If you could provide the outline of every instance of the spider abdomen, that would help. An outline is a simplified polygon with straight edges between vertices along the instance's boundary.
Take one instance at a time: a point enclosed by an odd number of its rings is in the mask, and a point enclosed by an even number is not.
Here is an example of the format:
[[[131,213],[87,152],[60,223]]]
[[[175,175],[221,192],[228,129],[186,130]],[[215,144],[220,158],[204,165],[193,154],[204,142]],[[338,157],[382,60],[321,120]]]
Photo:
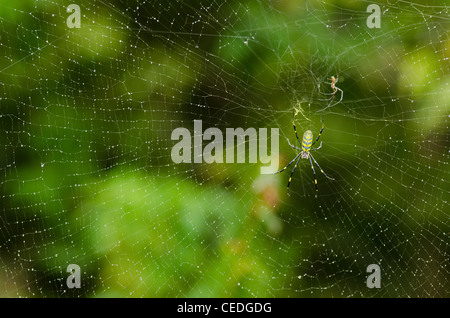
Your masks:
[[[304,153],[308,153],[310,150],[312,145],[313,133],[309,130],[308,130],[303,134],[302,143],[302,150]]]

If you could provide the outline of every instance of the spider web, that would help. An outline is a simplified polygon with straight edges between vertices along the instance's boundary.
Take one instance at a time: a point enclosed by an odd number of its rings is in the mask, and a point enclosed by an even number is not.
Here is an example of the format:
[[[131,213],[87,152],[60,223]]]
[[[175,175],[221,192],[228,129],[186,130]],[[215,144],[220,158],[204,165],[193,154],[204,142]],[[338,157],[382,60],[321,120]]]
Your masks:
[[[68,1],[0,1],[0,173],[0,296],[5,297],[87,296],[161,297],[448,297],[449,281],[448,144],[450,49],[448,7],[438,1],[381,3],[381,29],[366,27],[368,2],[310,1],[239,2],[235,1],[76,1],[81,10],[81,29],[66,27]],[[295,119],[299,135],[310,128],[316,137],[323,117],[325,128],[321,138],[322,148],[313,154],[324,171],[336,180],[331,182],[316,168],[319,191],[316,197],[312,172],[308,161],[300,160],[287,196],[286,186],[291,169],[277,175],[260,175],[261,164],[172,163],[172,130],[182,126],[192,131],[194,119],[202,120],[203,128],[280,128],[280,169],[297,154],[285,141],[296,142],[292,126],[293,107],[298,110]],[[66,284],[68,264],[78,264],[81,269],[81,289],[69,289]],[[379,264],[381,273],[381,288],[367,288],[368,265]],[[330,76],[338,76],[337,86],[345,92],[341,103],[338,91],[331,106],[323,111],[331,97]]]

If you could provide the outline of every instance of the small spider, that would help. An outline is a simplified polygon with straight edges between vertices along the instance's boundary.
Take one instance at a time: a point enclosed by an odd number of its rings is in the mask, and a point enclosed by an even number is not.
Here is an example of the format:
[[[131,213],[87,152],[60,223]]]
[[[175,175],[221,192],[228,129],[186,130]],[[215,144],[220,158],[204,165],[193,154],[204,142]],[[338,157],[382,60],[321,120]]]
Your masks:
[[[319,139],[324,129],[323,116],[322,119],[322,127],[315,141],[312,142],[313,138],[313,134],[309,129],[304,133],[301,142],[298,136],[295,124],[295,110],[294,110],[292,123],[297,140],[301,144],[301,148],[292,145],[287,137],[286,138],[291,148],[295,149],[300,151],[294,159],[290,162],[282,169],[274,174],[277,174],[282,172],[295,162],[294,168],[293,168],[287,185],[287,189],[289,192],[289,189],[293,174],[297,167],[298,163],[301,159],[309,159],[314,176],[316,192],[318,191],[318,187],[316,175],[313,163],[314,162],[320,170],[327,178],[331,180],[336,180],[325,173],[310,152],[319,150],[322,146],[322,141],[319,146],[319,147],[312,149],[312,147]]]
[[[342,101],[343,97],[343,90],[336,86],[336,83],[338,83],[338,77],[331,76],[331,82],[330,84],[333,91],[331,94],[332,96],[328,106],[320,110],[321,111],[322,111],[330,107],[332,104],[334,100],[336,94],[338,90],[339,91],[341,96],[340,99],[334,106],[338,104]]]
[[[330,104],[330,106],[335,97],[336,92],[339,91],[340,91],[341,95],[340,101],[335,104],[337,104],[341,102],[343,98],[343,91],[339,88],[336,85],[337,81],[338,83],[338,78],[333,76],[331,76],[331,87],[333,91],[332,96],[332,100],[331,98]]]

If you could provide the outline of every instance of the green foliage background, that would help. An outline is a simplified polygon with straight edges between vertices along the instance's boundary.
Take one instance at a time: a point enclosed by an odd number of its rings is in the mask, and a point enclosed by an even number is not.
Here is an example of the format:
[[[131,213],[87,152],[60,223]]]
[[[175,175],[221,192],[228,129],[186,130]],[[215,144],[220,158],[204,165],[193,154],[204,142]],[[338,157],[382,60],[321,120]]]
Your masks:
[[[275,297],[448,296],[449,282],[448,144],[450,49],[448,8],[437,1],[423,5],[382,3],[382,29],[369,29],[366,25],[368,1],[248,1],[204,2],[198,1],[76,1],[82,9],[82,28],[69,30],[65,25],[67,1],[0,1],[0,297]],[[321,114],[315,111],[326,106],[329,76],[339,74],[339,86],[346,92],[342,103],[325,111],[324,149],[316,157],[323,168],[338,180],[332,184],[318,174],[320,193],[315,199],[311,172],[306,164],[294,178],[290,198],[285,193],[287,175],[259,177],[259,164],[173,164],[170,155],[172,130],[178,127],[192,128],[193,119],[203,119],[203,127],[280,127],[281,165],[294,155],[283,137],[293,140],[291,121],[293,105],[300,101],[306,117],[298,117],[298,125],[319,132]],[[383,277],[381,290],[370,290],[365,286],[366,268],[371,263],[381,264]],[[82,268],[82,289],[69,291],[65,284],[67,265],[74,263]]]

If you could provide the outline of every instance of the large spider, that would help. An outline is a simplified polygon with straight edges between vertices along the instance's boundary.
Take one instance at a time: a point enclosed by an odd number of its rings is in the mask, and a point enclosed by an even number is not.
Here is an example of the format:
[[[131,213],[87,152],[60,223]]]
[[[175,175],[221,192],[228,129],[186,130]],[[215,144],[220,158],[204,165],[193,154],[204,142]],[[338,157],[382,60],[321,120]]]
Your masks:
[[[298,141],[301,146],[301,148],[292,145],[287,137],[286,139],[291,147],[292,148],[300,151],[295,158],[279,171],[274,173],[275,174],[281,173],[293,163],[295,162],[294,168],[292,170],[287,186],[287,190],[289,191],[291,180],[298,163],[302,159],[309,159],[314,176],[316,192],[318,191],[318,187],[316,175],[313,163],[314,162],[320,170],[327,178],[331,180],[336,180],[329,176],[324,172],[311,153],[313,151],[319,150],[322,146],[322,141],[318,148],[311,149],[314,144],[318,141],[324,129],[324,125],[323,116],[322,117],[322,127],[315,141],[312,142],[313,138],[313,134],[311,130],[307,130],[303,135],[301,143],[298,136],[295,124],[295,110],[294,108],[293,118],[292,122],[295,134]]]

